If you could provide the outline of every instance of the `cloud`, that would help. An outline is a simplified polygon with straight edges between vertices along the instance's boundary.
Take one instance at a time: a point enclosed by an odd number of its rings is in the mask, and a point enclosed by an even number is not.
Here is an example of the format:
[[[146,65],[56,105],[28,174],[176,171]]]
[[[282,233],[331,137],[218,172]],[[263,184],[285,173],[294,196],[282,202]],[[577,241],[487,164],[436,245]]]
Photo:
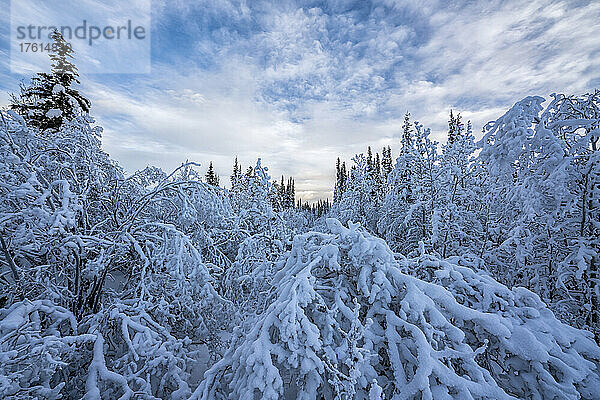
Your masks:
[[[104,147],[113,155],[122,160],[130,171],[155,163],[166,168],[172,168],[187,159],[196,159],[202,162],[215,161],[215,167],[223,174],[228,174],[235,154],[247,165],[255,162],[261,155],[265,158],[283,151],[294,151],[294,141],[289,139],[297,134],[298,125],[289,121],[283,113],[269,110],[253,100],[253,79],[238,68],[228,73],[223,71],[216,75],[199,70],[180,72],[158,66],[157,70],[164,79],[144,78],[129,84],[86,84],[85,88],[92,101],[99,123],[105,127]]]
[[[35,50],[40,43],[50,44],[49,36],[54,29],[58,29],[71,44],[76,52],[80,71],[92,73],[142,73],[150,71],[150,28],[151,0],[133,0],[126,2],[114,0],[99,1],[95,0],[80,0],[75,2],[59,0],[12,0],[10,10],[11,37],[10,44],[12,70],[21,73],[30,73],[47,69],[50,63],[46,51]],[[28,43],[35,44],[30,49],[26,47]]]
[[[597,21],[600,16],[600,3],[589,1],[459,1],[455,2],[378,0],[368,1],[269,1],[203,0],[192,3],[180,0],[153,2],[152,41],[153,67],[151,75],[82,76],[83,91],[92,97],[94,114],[105,128],[104,146],[130,171],[152,163],[169,169],[189,158],[205,163],[212,159],[224,182],[229,174],[233,158],[238,155],[246,167],[261,156],[273,175],[295,175],[297,192],[307,201],[331,195],[336,157],[349,158],[369,145],[378,150],[385,145],[396,147],[404,113],[410,111],[414,119],[431,128],[435,140],[444,141],[450,107],[472,121],[476,134],[487,121],[499,117],[511,104],[529,94],[547,96],[553,92],[581,93],[600,83],[600,32]]]

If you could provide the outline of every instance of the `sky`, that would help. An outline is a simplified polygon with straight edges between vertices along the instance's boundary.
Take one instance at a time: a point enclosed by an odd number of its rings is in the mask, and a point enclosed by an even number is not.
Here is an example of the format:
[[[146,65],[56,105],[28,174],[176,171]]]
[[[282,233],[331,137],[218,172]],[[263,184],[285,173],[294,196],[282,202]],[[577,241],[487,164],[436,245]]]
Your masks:
[[[396,155],[404,113],[431,129],[434,140],[444,143],[450,108],[461,113],[465,121],[470,119],[477,137],[485,123],[499,117],[515,102],[530,94],[547,98],[554,92],[580,94],[600,86],[600,1],[389,1],[306,1],[152,0],[151,31],[151,73],[142,74],[99,74],[82,71],[80,91],[92,100],[92,114],[103,128],[103,148],[130,173],[151,164],[169,171],[188,159],[199,162],[206,168],[211,160],[223,183],[227,181],[236,155],[244,167],[255,164],[258,156],[274,178],[294,176],[297,198],[310,201],[332,196],[336,157],[349,161],[354,154],[364,152],[369,144],[376,151],[389,144]],[[4,105],[26,75],[11,73],[9,58],[10,15],[3,12],[0,18],[0,103]],[[135,55],[121,54],[124,62],[135,62]],[[9,10],[9,0],[0,0],[0,8]],[[88,8],[94,12],[108,12],[101,6]]]

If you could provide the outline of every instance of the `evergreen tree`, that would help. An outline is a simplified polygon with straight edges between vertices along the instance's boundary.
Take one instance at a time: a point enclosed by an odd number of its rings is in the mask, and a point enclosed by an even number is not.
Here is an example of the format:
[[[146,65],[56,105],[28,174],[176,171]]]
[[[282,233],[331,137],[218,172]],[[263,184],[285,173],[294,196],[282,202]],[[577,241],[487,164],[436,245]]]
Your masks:
[[[396,161],[394,181],[396,186],[399,185],[402,187],[402,192],[405,200],[409,203],[411,188],[408,183],[411,179],[411,174],[414,167],[413,163],[417,153],[416,150],[416,138],[410,118],[410,114],[408,111],[404,117],[401,140],[401,153]]]
[[[234,162],[234,164],[232,174],[233,175],[230,176],[231,186],[233,190],[238,183],[238,182],[242,174],[242,170],[241,166],[238,162],[238,160],[237,155]]]
[[[348,174],[347,174],[345,162],[341,162],[339,156],[336,163],[336,183],[334,189],[334,198],[333,202],[337,203],[340,201],[343,194],[346,191],[348,179]]]
[[[211,161],[207,172],[206,175],[206,182],[210,185],[215,186],[219,186],[219,177],[214,171],[212,161]]]
[[[385,146],[382,150],[382,158],[381,162],[382,168],[382,173],[384,182],[386,182],[389,174],[392,170],[393,168],[393,164],[391,152],[391,149],[388,145],[387,149]]]
[[[282,174],[280,183],[273,183],[274,188],[272,200],[273,207],[275,211],[280,211],[285,210],[290,208],[294,208],[295,204],[295,186],[294,179],[291,177],[286,180]]]
[[[410,113],[408,112],[404,115],[404,120],[402,128],[401,147],[402,145],[401,151],[405,153],[409,151],[413,144],[413,134],[414,136],[412,125],[410,121]]]
[[[448,122],[449,126],[448,133],[448,143],[451,144],[455,142],[461,138],[463,134],[465,129],[464,125],[461,121],[461,116],[459,112],[454,118],[453,111],[452,109],[450,112],[450,117]]]
[[[294,181],[292,177],[291,176],[288,180],[287,185],[285,188],[284,206],[285,208],[289,208],[293,207],[295,198],[295,194]]]
[[[431,219],[435,208],[437,176],[439,170],[436,143],[429,139],[430,130],[415,122],[414,136],[411,137],[411,146],[406,145],[407,141],[403,141],[403,149],[396,161],[396,164],[388,179],[388,189],[383,200],[378,225],[378,231],[380,235],[390,242],[395,249],[407,254],[418,247],[418,242],[430,243]]]
[[[39,73],[32,78],[29,86],[21,85],[20,95],[11,95],[11,108],[24,117],[28,124],[43,131],[49,130],[56,131],[61,127],[63,121],[69,121],[79,115],[89,112],[90,106],[90,101],[82,95],[72,86],[79,83],[79,75],[76,67],[71,60],[73,56],[73,51],[71,46],[58,31],[54,31],[51,36],[54,42],[50,54],[51,63],[51,73]]]
[[[276,190],[277,194],[277,203],[278,203],[276,207],[277,210],[281,210],[286,208],[286,187],[284,177],[282,174],[280,184],[277,184]]]
[[[459,255],[471,253],[475,254],[482,239],[480,233],[483,229],[475,211],[479,208],[479,203],[473,188],[477,183],[473,181],[476,171],[472,164],[472,159],[475,149],[470,123],[467,130],[453,142],[445,145],[439,159],[439,174],[437,180],[439,184],[436,196],[439,200],[432,219],[432,245],[443,258],[453,255]]]

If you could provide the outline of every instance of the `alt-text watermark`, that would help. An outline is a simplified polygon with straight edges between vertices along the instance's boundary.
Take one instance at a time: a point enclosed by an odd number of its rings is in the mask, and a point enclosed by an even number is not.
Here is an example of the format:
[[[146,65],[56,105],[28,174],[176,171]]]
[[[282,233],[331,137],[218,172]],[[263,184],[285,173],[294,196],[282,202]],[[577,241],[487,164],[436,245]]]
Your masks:
[[[11,0],[10,66],[12,72],[27,74],[48,70],[49,64],[48,53],[56,50],[52,38],[53,32],[58,31],[74,50],[76,64],[81,72],[88,73],[150,73],[150,19],[151,13],[150,0],[117,1],[113,0],[100,1],[94,0]]]

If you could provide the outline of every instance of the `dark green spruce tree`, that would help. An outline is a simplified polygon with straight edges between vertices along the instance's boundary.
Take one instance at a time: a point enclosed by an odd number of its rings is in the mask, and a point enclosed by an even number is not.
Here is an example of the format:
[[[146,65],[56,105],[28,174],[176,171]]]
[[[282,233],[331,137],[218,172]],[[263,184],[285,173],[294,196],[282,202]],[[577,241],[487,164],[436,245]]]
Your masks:
[[[238,161],[237,155],[234,162],[234,164],[232,174],[230,177],[231,184],[231,188],[234,189],[238,185],[240,177],[242,176],[242,168]]]
[[[460,113],[456,114],[456,118],[453,114],[453,110],[450,110],[450,115],[448,123],[449,124],[448,133],[448,144],[452,144],[461,138],[465,130],[464,124],[462,122]]]
[[[341,162],[340,158],[338,156],[336,164],[336,181],[334,191],[334,195],[333,202],[337,204],[341,199],[343,194],[346,190],[348,183],[348,174],[346,168],[345,162]]]
[[[80,83],[78,70],[72,61],[73,57],[73,50],[71,46],[58,31],[54,31],[51,36],[54,42],[50,53],[51,73],[39,73],[32,78],[29,85],[21,84],[20,94],[11,96],[11,108],[23,117],[27,122],[29,126],[37,128],[43,131],[57,131],[62,125],[64,121],[69,121],[82,114],[90,112],[90,101],[81,94],[73,85]]]
[[[288,180],[287,186],[285,192],[285,208],[291,208],[294,206],[295,200],[295,184],[294,180],[291,176]]]
[[[410,120],[410,114],[411,113],[407,112],[404,117],[404,123],[403,121],[402,131],[401,144],[402,148],[401,150],[403,154],[408,153],[410,148],[413,146],[413,136],[414,136],[412,124]],[[391,159],[391,154],[390,157]]]
[[[211,160],[209,167],[205,177],[206,177],[206,182],[210,185],[215,186],[219,186],[219,177],[214,171],[213,165]]]
[[[383,181],[386,182],[387,180],[388,175],[390,174],[393,169],[393,163],[392,158],[391,149],[388,145],[388,147],[384,147],[382,150],[382,158],[381,162],[382,172]]]

